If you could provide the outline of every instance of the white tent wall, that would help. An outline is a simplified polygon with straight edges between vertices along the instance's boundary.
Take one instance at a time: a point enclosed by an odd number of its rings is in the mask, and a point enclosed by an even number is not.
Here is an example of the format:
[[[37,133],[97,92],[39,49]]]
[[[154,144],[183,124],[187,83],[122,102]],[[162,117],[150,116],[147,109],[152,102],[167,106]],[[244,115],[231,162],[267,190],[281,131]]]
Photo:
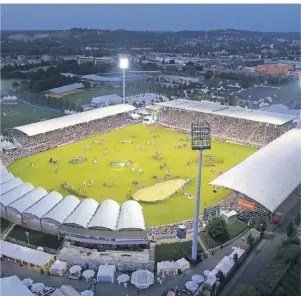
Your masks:
[[[6,208],[7,214],[6,219],[11,222],[16,222],[14,223],[21,224],[22,222],[22,217],[20,213],[14,209],[9,207]]]
[[[42,230],[41,226],[41,222],[40,219],[35,216],[28,214],[22,214],[22,219],[23,225],[27,228],[34,230],[40,231]]]
[[[53,234],[57,235],[57,229],[61,224],[56,221],[55,221],[51,219],[47,219],[43,218],[42,220],[41,218],[41,223],[42,231],[46,233]]]

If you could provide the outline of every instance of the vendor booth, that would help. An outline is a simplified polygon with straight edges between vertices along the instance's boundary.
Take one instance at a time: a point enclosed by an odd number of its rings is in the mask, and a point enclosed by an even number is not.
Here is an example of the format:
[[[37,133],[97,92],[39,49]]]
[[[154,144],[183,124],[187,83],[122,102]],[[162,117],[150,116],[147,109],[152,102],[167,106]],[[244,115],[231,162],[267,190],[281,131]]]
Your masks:
[[[104,265],[100,265],[98,270],[97,277],[97,282],[108,282],[113,283],[114,281],[114,277],[116,269],[115,265],[110,265],[106,264]]]
[[[176,262],[178,266],[179,270],[181,270],[181,272],[183,272],[189,269],[190,269],[190,263],[184,258],[182,258],[176,261]]]
[[[51,265],[50,270],[50,274],[53,275],[63,276],[66,273],[67,269],[67,262],[61,261],[58,259]]]
[[[178,262],[170,261],[162,261],[157,263],[157,274],[159,275],[163,274],[168,275],[176,275],[178,272],[179,267],[177,263]]]

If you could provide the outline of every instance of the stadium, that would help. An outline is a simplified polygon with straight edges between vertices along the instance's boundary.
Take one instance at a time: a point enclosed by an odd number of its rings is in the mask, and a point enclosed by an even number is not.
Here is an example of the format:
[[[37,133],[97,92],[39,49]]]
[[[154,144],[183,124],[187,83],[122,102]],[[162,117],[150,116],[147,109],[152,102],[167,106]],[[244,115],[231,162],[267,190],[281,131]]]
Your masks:
[[[242,218],[247,218],[254,214],[265,217],[280,211],[286,199],[300,193],[301,130],[296,128],[296,116],[225,106],[216,103],[190,101],[180,99],[156,104],[156,108],[146,107],[146,113],[156,112],[154,123],[146,126],[142,124],[143,116],[135,117],[131,114],[146,114],[127,104],[106,107],[14,128],[13,134],[19,145],[19,149],[1,152],[1,217],[17,224],[21,224],[28,228],[62,236],[71,241],[85,244],[120,245],[148,245],[149,239],[161,235],[174,234],[181,224],[188,230],[192,230],[197,157],[190,148],[189,135],[191,122],[206,121],[211,125],[213,138],[211,151],[204,155],[201,213],[207,207],[217,204],[226,209],[236,209]],[[153,191],[143,200],[135,197],[135,193],[149,188]],[[159,188],[171,181],[176,181],[168,189]],[[231,196],[231,200],[225,198]]]

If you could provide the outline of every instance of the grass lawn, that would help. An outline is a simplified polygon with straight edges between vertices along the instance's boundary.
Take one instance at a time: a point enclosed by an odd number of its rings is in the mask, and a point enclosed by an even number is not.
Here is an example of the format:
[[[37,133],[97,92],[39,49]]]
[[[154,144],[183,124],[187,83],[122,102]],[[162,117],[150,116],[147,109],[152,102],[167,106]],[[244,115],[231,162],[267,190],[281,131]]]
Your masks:
[[[213,248],[218,246],[222,244],[231,239],[240,233],[248,227],[247,224],[239,220],[237,220],[237,221],[229,225],[227,225],[228,235],[229,236],[216,240],[212,239],[208,233],[206,232],[207,233],[200,232],[200,234],[204,240],[208,248]]]
[[[164,244],[156,245],[155,250],[155,260],[156,262],[167,261],[171,261],[171,260],[175,261],[182,258],[183,257],[190,257],[191,255],[192,245],[192,241],[187,241],[183,242],[179,242],[167,244]],[[198,245],[198,251],[201,251],[202,249],[200,245]]]
[[[1,104],[1,132],[5,131],[5,129],[11,128],[31,123],[37,122],[44,119],[49,119],[62,116],[63,113],[44,110],[42,109],[21,103],[15,105],[5,105]]]
[[[81,141],[37,154],[24,159],[18,160],[7,168],[17,177],[21,177],[24,182],[30,182],[35,186],[43,186],[46,190],[53,189],[65,195],[70,195],[66,190],[61,188],[61,183],[66,182],[77,188],[84,190],[89,197],[93,198],[99,202],[106,199],[114,199],[121,204],[128,199],[128,191],[134,193],[143,187],[157,184],[156,176],[163,180],[167,170],[174,177],[178,176],[183,179],[188,178],[193,181],[183,191],[158,204],[148,204],[142,203],[147,226],[160,225],[181,221],[191,218],[194,214],[197,166],[196,161],[187,167],[187,162],[194,160],[198,157],[198,152],[191,150],[188,142],[182,140],[187,139],[187,135],[181,134],[170,130],[140,125],[134,125],[105,134],[91,137]],[[202,176],[202,198],[200,208],[201,212],[206,201],[207,206],[215,204],[229,194],[230,190],[220,188],[217,193],[213,193],[213,187],[207,184],[219,175],[212,169],[217,169],[225,172],[257,150],[256,149],[239,145],[213,141],[211,151],[204,151],[204,163],[206,163],[206,156],[211,156],[224,162],[214,167],[204,166]],[[130,159],[133,164],[123,167],[111,166],[110,162],[123,162]],[[86,162],[79,164],[69,164],[70,160],[81,156],[87,158]],[[156,147],[160,148],[162,155],[162,160],[157,160],[152,157],[156,152]],[[115,182],[116,186],[111,188],[104,186],[104,182]],[[92,142],[101,138],[108,140],[102,144],[96,144]],[[176,144],[183,146],[186,142],[189,148],[175,149]],[[48,164],[51,157],[58,161],[58,165]],[[133,140],[133,144],[121,144],[120,140]],[[143,173],[132,172],[132,168],[142,169]],[[163,163],[167,163],[167,167],[160,171],[160,167]],[[93,163],[94,156],[98,158],[98,164]],[[137,145],[144,146],[144,150],[137,149]],[[192,194],[193,198],[189,199],[185,193]],[[154,142],[154,146],[148,145],[147,141]],[[103,153],[105,148],[109,149],[108,154]],[[85,149],[84,146],[90,146],[90,150]],[[58,172],[53,172],[54,168],[58,168]],[[31,161],[35,166],[28,166]]]
[[[54,249],[58,249],[62,242],[62,240],[57,240],[59,239],[55,236],[49,234],[45,234],[41,232],[31,230],[23,228],[23,227],[18,225],[10,232],[9,237],[26,242],[27,242],[27,238],[25,232],[26,231],[30,233],[29,236],[29,243],[37,246],[46,247]]]

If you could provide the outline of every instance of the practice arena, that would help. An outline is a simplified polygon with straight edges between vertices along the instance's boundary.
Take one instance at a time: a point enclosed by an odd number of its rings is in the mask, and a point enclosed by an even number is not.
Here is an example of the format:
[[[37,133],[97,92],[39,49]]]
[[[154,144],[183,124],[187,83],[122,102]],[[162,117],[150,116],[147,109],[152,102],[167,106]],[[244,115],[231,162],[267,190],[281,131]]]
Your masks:
[[[23,147],[14,151],[1,151],[1,215],[4,219],[23,224],[29,228],[64,235],[72,240],[114,244],[122,243],[147,244],[149,235],[158,235],[175,232],[179,224],[183,224],[188,229],[192,229],[193,219],[164,226],[146,227],[144,212],[150,206],[153,212],[166,202],[173,202],[173,197],[158,204],[143,205],[143,210],[140,204],[125,193],[125,200],[121,206],[111,198],[99,203],[90,198],[79,199],[71,194],[66,197],[55,191],[50,191],[26,182],[8,172],[6,167],[16,160],[99,134],[103,134],[136,124],[138,122],[128,116],[128,112],[134,112],[135,108],[129,105],[116,105],[15,128],[15,136]],[[229,190],[234,190],[239,198],[255,203],[256,214],[265,216],[275,212],[289,196],[298,194],[300,186],[301,169],[299,165],[301,146],[301,129],[295,129],[294,117],[285,115],[230,107],[212,103],[177,100],[158,104],[161,108],[160,121],[155,125],[187,133],[192,121],[205,120],[210,123],[216,144],[227,142],[236,143],[241,145],[227,144],[236,147],[255,146],[261,149],[231,169],[208,181],[208,187]],[[249,210],[237,206],[236,200],[230,205],[236,208],[243,217],[248,217]],[[177,207],[171,208],[168,214],[176,216]],[[229,208],[229,201],[220,203],[222,207]],[[192,202],[191,210],[195,200],[182,196],[188,202]],[[137,187],[136,194],[143,190]]]

